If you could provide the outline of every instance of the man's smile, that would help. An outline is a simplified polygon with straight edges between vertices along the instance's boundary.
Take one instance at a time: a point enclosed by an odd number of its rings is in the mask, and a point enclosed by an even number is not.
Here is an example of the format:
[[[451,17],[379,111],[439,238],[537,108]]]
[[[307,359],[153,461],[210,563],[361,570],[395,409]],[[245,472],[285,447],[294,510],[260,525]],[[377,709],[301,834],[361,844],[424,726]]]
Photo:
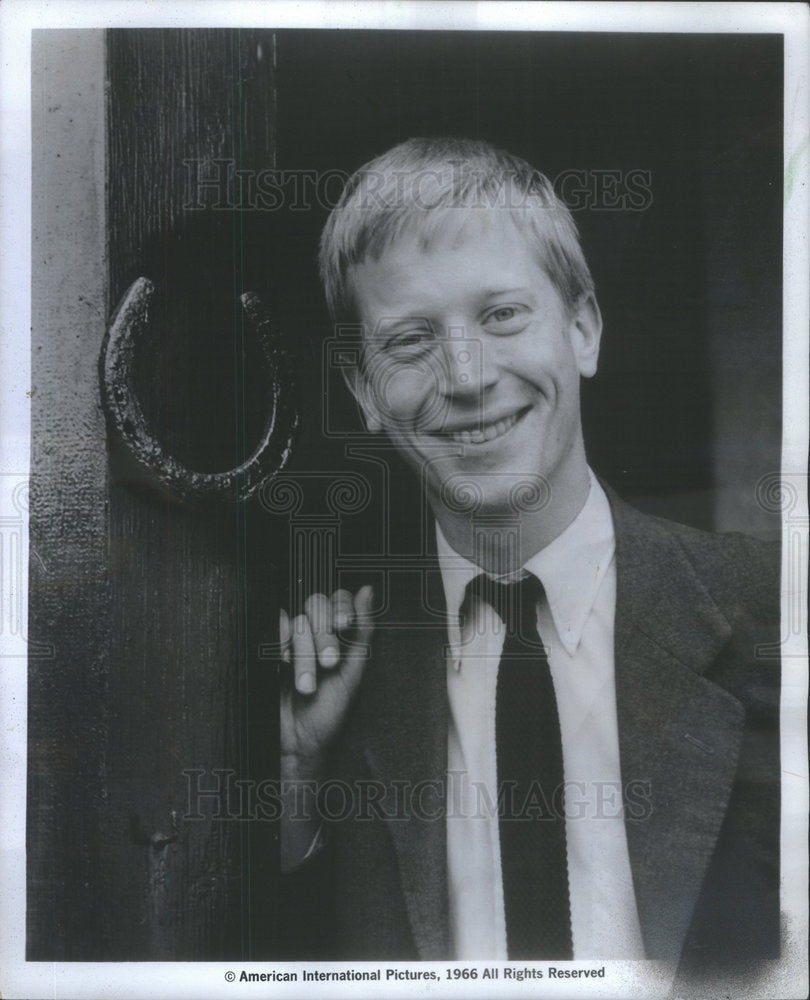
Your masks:
[[[509,432],[522,417],[532,408],[524,407],[496,420],[489,419],[485,422],[479,421],[431,432],[435,436],[450,440],[456,443],[467,445],[488,443],[502,437]]]

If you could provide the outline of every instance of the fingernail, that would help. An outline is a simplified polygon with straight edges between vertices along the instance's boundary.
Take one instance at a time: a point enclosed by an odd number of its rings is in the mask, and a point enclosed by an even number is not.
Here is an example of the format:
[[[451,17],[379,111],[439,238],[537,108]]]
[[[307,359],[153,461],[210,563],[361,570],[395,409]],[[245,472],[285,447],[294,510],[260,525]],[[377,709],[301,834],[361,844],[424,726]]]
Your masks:
[[[302,693],[308,694],[313,692],[316,686],[314,674],[309,673],[303,673],[298,680],[298,690]]]
[[[332,646],[327,646],[321,652],[320,657],[320,661],[323,666],[328,668],[335,666],[338,662],[340,657],[338,649]]]
[[[339,631],[346,629],[351,622],[351,616],[344,612],[336,614],[335,625]]]

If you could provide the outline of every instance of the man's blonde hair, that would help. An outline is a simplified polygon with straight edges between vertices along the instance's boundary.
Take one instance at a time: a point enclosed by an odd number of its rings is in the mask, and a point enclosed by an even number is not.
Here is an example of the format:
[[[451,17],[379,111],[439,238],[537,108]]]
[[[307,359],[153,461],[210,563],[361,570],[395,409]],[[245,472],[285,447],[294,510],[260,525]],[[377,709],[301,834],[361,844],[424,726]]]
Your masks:
[[[569,310],[573,310],[583,294],[593,292],[593,282],[580,245],[577,229],[569,210],[557,196],[549,179],[525,161],[482,141],[459,138],[410,138],[362,166],[350,177],[322,232],[319,257],[320,272],[333,321],[354,321],[348,270],[368,258],[376,259],[404,233],[417,233],[422,247],[427,250],[435,238],[453,225],[462,226],[469,213],[493,210],[506,212],[537,253],[538,264],[545,270]]]

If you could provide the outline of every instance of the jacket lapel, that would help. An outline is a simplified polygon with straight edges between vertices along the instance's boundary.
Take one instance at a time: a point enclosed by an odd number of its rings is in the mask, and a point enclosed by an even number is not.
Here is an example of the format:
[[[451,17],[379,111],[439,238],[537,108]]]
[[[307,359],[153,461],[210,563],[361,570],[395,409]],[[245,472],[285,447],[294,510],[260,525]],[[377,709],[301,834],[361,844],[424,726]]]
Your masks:
[[[716,842],[732,788],[742,736],[744,711],[738,700],[704,676],[730,638],[730,627],[694,572],[684,550],[670,530],[625,505],[609,491],[616,531],[617,596],[615,626],[615,661],[618,722],[623,783],[628,793],[649,788],[649,806],[638,819],[626,820],[627,838],[641,929],[648,958],[675,960],[680,955],[691,917]]]
[[[450,955],[445,811],[446,800],[447,738],[449,715],[446,680],[444,600],[438,572],[426,574],[430,588],[410,622],[387,628],[379,635],[375,651],[375,667],[381,671],[385,705],[376,735],[364,741],[365,759],[374,776],[389,789],[399,788],[405,816],[386,820],[396,851],[412,934],[422,960],[446,959]],[[425,606],[436,611],[427,625]]]

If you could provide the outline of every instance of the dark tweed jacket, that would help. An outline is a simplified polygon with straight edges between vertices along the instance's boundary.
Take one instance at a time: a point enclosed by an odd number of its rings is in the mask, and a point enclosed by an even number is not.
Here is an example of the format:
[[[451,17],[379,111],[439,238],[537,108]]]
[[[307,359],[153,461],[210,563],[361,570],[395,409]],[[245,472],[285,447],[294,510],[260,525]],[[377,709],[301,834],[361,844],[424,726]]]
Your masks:
[[[647,957],[678,962],[686,973],[779,957],[779,657],[779,556],[775,548],[739,535],[713,535],[639,514],[608,491],[616,532],[617,601],[615,623],[615,661],[621,766],[624,782],[648,781],[652,808],[643,818],[625,820],[639,918]],[[333,776],[356,789],[355,816],[329,824],[329,847],[311,864],[282,880],[282,957],[361,959],[450,959],[445,823],[442,814],[448,720],[444,651],[443,597],[438,567],[416,593],[391,596],[392,619],[375,637],[374,654],[346,730],[335,750]],[[395,781],[423,790],[416,810],[395,795]],[[385,790],[383,799],[371,806],[363,798],[365,781]]]

